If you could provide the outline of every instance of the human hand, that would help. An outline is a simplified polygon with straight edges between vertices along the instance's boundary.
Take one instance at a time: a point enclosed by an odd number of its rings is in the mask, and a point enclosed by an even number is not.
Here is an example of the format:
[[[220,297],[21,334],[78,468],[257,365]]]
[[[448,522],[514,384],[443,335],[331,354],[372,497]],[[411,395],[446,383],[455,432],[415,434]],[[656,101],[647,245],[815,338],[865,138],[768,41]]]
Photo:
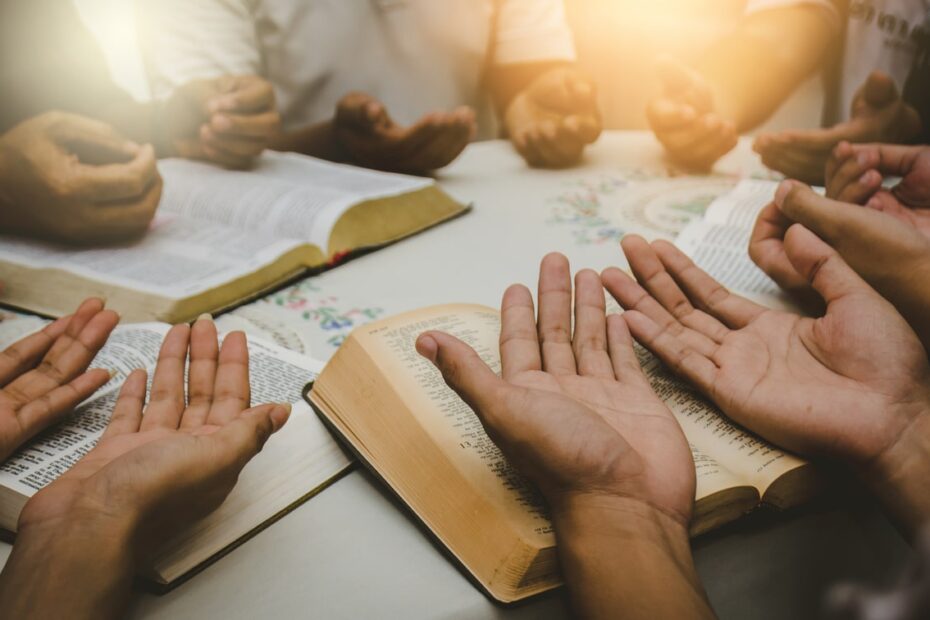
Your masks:
[[[257,75],[240,75],[192,81],[179,88],[165,104],[162,114],[162,125],[170,154],[193,159],[202,159],[232,169],[248,169],[278,132],[280,125],[280,116],[276,107],[274,91],[270,83]]]
[[[662,143],[672,160],[686,167],[702,171],[709,170],[717,160],[735,147],[738,141],[738,133],[734,123],[721,117],[716,111],[710,86],[698,72],[671,58],[663,57],[657,63],[658,74],[663,84],[663,94],[650,102],[647,108],[647,119],[658,140]]]
[[[925,351],[902,317],[849,267],[832,248],[803,226],[793,225],[785,237],[785,251],[794,268],[807,279],[827,304],[824,317],[813,319],[765,308],[728,292],[669,242],[657,241],[650,245],[640,237],[627,236],[621,244],[638,283],[617,268],[603,272],[604,285],[627,311],[624,316],[634,337],[711,399],[731,418],[776,444],[805,455],[835,457],[857,468],[868,480],[888,482],[894,478],[912,450],[910,432],[926,428],[930,414],[930,372]],[[911,527],[919,520],[916,514],[900,515]]]
[[[514,285],[503,294],[500,343],[502,378],[493,373],[470,347],[450,335],[428,331],[417,340],[417,350],[439,367],[447,383],[473,408],[491,437],[512,463],[539,487],[556,514],[580,497],[621,497],[646,505],[687,526],[696,492],[694,467],[688,444],[675,418],[650,387],[633,350],[631,337],[621,316],[606,316],[603,288],[596,273],[587,269],[577,274],[574,307],[575,326],[572,334],[572,286],[568,261],[560,254],[549,254],[542,262],[539,280],[539,315],[536,321],[531,293],[524,286]]]
[[[903,142],[919,134],[921,124],[917,112],[904,102],[893,80],[883,72],[873,71],[854,96],[850,120],[825,129],[797,130],[761,134],[756,138],[753,148],[761,157],[765,165],[790,177],[806,183],[820,185],[824,183],[824,170],[832,151],[841,141],[856,142]]]
[[[586,146],[596,141],[601,132],[602,126],[594,83],[574,69],[565,67],[552,69],[538,76],[509,103],[504,114],[504,122],[511,140],[517,150],[531,167],[558,168],[573,165],[579,161]]]
[[[43,329],[16,342],[0,353],[0,463],[35,435],[64,417],[75,407],[109,381],[110,371],[103,369],[86,370],[120,319],[114,311],[104,310],[104,303],[98,299],[87,299],[72,315],[60,318]]]
[[[474,111],[467,107],[462,107],[450,112],[437,112],[426,115],[411,127],[402,127],[393,120],[381,102],[364,93],[349,93],[338,104],[333,123],[336,139],[353,163],[373,169],[420,174],[441,168],[451,163],[464,149],[474,136],[476,128]]]
[[[261,449],[267,439],[285,424],[291,406],[270,404],[250,408],[247,338],[240,332],[230,333],[219,348],[215,326],[210,318],[198,320],[192,328],[184,324],[173,327],[163,342],[153,379],[151,393],[143,415],[146,398],[146,372],[138,369],[129,375],[116,402],[109,425],[96,446],[75,465],[28,501],[20,516],[19,532],[53,531],[76,522],[93,524],[116,535],[127,533],[140,569],[161,540],[184,524],[204,516],[219,506],[234,486],[241,470]],[[188,346],[190,350],[186,400],[184,385]]]
[[[162,182],[158,172],[153,148],[149,145],[140,146],[123,138],[109,125],[83,117],[63,112],[48,112],[21,122],[0,137],[0,230],[8,233],[79,244],[115,241],[141,235],[153,217],[161,195]]]
[[[911,226],[926,237],[930,238],[930,147],[881,144],[852,144],[842,141],[834,150],[827,164],[826,173],[827,196],[839,201],[860,204],[872,209],[883,212]],[[883,188],[882,183],[885,176],[900,176],[902,180],[891,189]]]
[[[904,316],[925,346],[930,350],[930,321],[927,317],[930,309],[930,241],[918,228],[887,213],[825,198],[800,183],[787,180],[780,185],[773,202],[761,211],[751,236],[749,251],[754,262],[781,286],[804,299],[812,295],[808,278],[798,271],[787,255],[785,241],[787,231],[794,222],[802,224],[834,248],[846,262],[870,285],[894,305],[898,312]]]

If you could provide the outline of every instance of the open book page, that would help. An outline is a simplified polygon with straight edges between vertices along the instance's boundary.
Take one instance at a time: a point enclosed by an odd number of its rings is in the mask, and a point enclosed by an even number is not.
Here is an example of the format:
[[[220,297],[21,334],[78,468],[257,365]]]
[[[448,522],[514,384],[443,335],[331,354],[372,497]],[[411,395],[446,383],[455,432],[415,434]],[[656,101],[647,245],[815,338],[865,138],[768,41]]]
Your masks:
[[[119,389],[125,378],[134,368],[148,369],[150,381],[163,337],[171,327],[166,324],[149,323],[119,326],[90,366],[112,369],[116,375],[99,393],[80,406],[72,415],[40,435],[0,465],[0,486],[9,488],[27,498],[52,481],[93,448],[108,423]],[[249,341],[251,386],[253,403],[279,402],[302,403],[301,392],[306,382],[312,380],[321,368],[321,364],[311,359],[266,343]],[[295,424],[306,445],[325,445],[329,454],[337,453],[339,449],[315,417],[310,421]],[[289,433],[289,424],[280,433]],[[345,466],[340,459],[339,467]]]
[[[257,230],[239,229],[219,223],[192,221],[170,213],[159,215],[146,235],[141,239],[124,245],[90,249],[80,249],[44,242],[0,236],[0,261],[35,269],[56,269],[114,286],[175,299],[180,299],[219,286],[257,270],[303,244],[295,240],[281,239]]]
[[[505,512],[513,519],[518,519],[521,530],[534,532],[548,541],[552,536],[552,528],[542,498],[509,463],[485,432],[478,417],[444,382],[441,375],[430,362],[416,352],[414,343],[418,335],[427,330],[440,330],[454,335],[473,347],[493,370],[500,372],[498,337],[500,330],[499,312],[480,306],[456,305],[436,307],[390,319],[372,326],[364,326],[353,334],[374,360],[392,360],[393,364],[385,368],[385,374],[418,422],[440,449],[481,494],[495,504],[511,508]]]
[[[653,388],[676,417],[694,451],[703,455],[700,462],[695,458],[698,478],[697,499],[721,489],[717,486],[735,479],[739,484],[755,486],[761,495],[772,482],[787,472],[805,464],[802,460],[749,433],[731,422],[714,406],[684,382],[678,379],[656,358],[640,347],[636,349],[644,371]]]
[[[324,161],[292,153],[265,152],[254,167],[247,171],[229,171],[204,163],[178,159],[171,159],[160,162],[159,167],[164,179],[164,192],[160,209],[190,218],[221,224],[243,231],[259,233],[279,239],[294,239],[311,243],[327,254],[330,234],[337,220],[351,207],[365,200],[395,196],[431,186],[434,180],[378,172]]]
[[[787,295],[762,271],[753,263],[748,253],[749,239],[759,211],[772,200],[778,185],[775,181],[753,180],[743,180],[732,191],[716,199],[708,208],[703,219],[689,224],[677,238],[676,245],[700,267],[730,290],[770,308],[796,310],[796,306]]]

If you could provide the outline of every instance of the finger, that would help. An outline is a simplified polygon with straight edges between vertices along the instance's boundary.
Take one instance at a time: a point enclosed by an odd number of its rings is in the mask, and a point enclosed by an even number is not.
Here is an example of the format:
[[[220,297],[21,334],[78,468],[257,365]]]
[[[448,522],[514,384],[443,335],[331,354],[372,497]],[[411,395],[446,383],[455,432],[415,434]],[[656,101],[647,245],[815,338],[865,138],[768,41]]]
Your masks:
[[[542,355],[543,370],[552,374],[576,374],[576,368],[571,342],[572,302],[572,288],[569,263],[565,256],[557,253],[550,253],[541,262],[538,287],[539,312],[538,321],[538,333]]]
[[[202,159],[230,170],[246,170],[251,167],[254,157],[240,155],[227,150],[225,146],[216,141],[205,142],[202,138],[200,143],[203,154]]]
[[[563,167],[578,162],[584,150],[584,144],[579,137],[562,128],[560,124],[548,120],[541,125],[537,147],[547,167]]]
[[[225,136],[234,136],[255,138],[263,142],[276,133],[280,124],[280,116],[276,110],[252,114],[219,113],[211,117],[209,126],[215,133]]]
[[[3,389],[2,398],[15,409],[41,397],[52,390],[69,382],[86,370],[88,366],[102,347],[120,319],[114,311],[104,310],[95,314],[80,330],[79,334],[71,335],[72,330],[82,322],[82,317],[78,314],[72,317],[65,335],[60,337],[49,353],[34,370],[30,371],[14,380]],[[63,344],[65,349],[59,348]]]
[[[449,164],[467,145],[468,136],[470,131],[469,127],[457,122],[444,121],[439,125],[440,129],[428,143],[424,144],[420,151],[411,157],[408,164],[411,169],[426,170],[436,170]]]
[[[143,408],[145,403],[147,380],[147,372],[143,369],[136,369],[131,372],[125,381],[119,393],[109,422],[101,438],[102,439],[119,435],[138,432],[143,416]]]
[[[206,441],[213,442],[218,448],[212,453],[216,454],[222,470],[231,468],[238,473],[255,455],[261,451],[269,438],[286,424],[291,412],[291,404],[265,404],[244,411],[238,416],[224,424],[220,430],[205,437]]]
[[[613,379],[614,375],[608,350],[607,336],[606,309],[603,287],[599,275],[591,269],[578,271],[575,278],[575,300],[574,311],[575,323],[572,341],[572,346],[579,374],[596,377]]]
[[[521,285],[512,285],[505,292],[502,298],[500,348],[503,378],[508,381],[525,371],[542,371],[542,364],[532,295],[528,289]]]
[[[419,336],[416,342],[416,348],[419,354],[431,361],[441,373],[446,384],[462,398],[472,409],[483,423],[497,429],[512,423],[511,419],[500,419],[498,415],[506,412],[506,408],[497,409],[507,384],[488,367],[471,347],[452,336],[441,332],[429,331]]]
[[[836,251],[815,234],[800,224],[795,224],[789,229],[785,239],[785,249],[789,259],[797,271],[804,276],[814,289],[821,295],[828,306],[846,296],[864,292],[875,293],[839,255]]]
[[[84,116],[67,113],[54,112],[61,119],[50,127],[51,134],[75,153],[83,163],[93,164],[120,163],[129,160],[138,154],[140,146],[121,135],[112,125]]]
[[[644,312],[664,329],[675,335],[686,344],[708,356],[712,356],[717,351],[717,344],[726,334],[727,330],[716,320],[696,310],[661,261],[656,249],[648,244],[643,238],[636,235],[628,235],[621,241],[621,245],[637,281],[642,285],[649,295],[640,298],[634,309]],[[687,329],[686,323],[698,327]]]
[[[717,350],[717,343],[711,338],[699,330],[687,328],[671,314],[637,282],[627,274],[617,268],[609,268],[604,271],[601,276],[604,286],[625,310],[635,310],[649,316],[651,320],[688,345],[700,350],[704,354],[710,356]],[[693,324],[701,322],[689,321]]]
[[[212,404],[217,370],[217,363],[219,350],[216,327],[210,315],[206,314],[198,318],[191,328],[190,347],[190,358],[188,374],[188,395],[187,406],[182,416],[179,428],[189,428],[201,426],[206,420]]]
[[[12,344],[0,353],[0,388],[27,371],[35,367],[43,356],[47,354],[59,336],[65,332],[70,316],[60,318],[49,324],[39,331],[28,336]]]
[[[646,112],[648,121],[652,130],[658,134],[664,132],[685,129],[696,123],[700,116],[696,110],[690,105],[666,98],[657,98],[648,104]]]
[[[78,376],[71,381],[47,392],[38,398],[27,403],[17,412],[17,417],[24,434],[20,441],[25,441],[64,417],[83,401],[91,396],[111,379],[110,371],[99,369],[92,369]]]
[[[861,212],[853,206],[822,197],[805,185],[791,180],[786,180],[779,185],[775,197],[775,203],[781,212],[791,221],[800,223],[830,244],[834,244],[842,238],[852,235],[860,235],[865,232],[860,224]]]
[[[900,98],[897,86],[893,78],[884,72],[876,70],[870,73],[865,83],[862,88],[862,94],[865,101],[872,107],[882,107],[886,106]]]
[[[829,194],[831,181],[839,168],[846,160],[853,157],[853,150],[851,144],[847,141],[843,140],[838,143],[829,156],[825,169],[825,178]]]
[[[613,314],[606,317],[608,350],[614,375],[618,381],[624,382],[634,377],[645,379],[639,360],[633,347],[633,339],[626,322],[621,314]]]
[[[915,161],[927,147],[923,145],[918,146],[885,144],[875,145],[854,145],[855,150],[870,148],[877,150],[879,157],[879,162],[876,167],[883,175],[906,176],[911,170]]]
[[[235,91],[220,95],[206,104],[211,114],[221,111],[243,113],[261,112],[274,109],[275,105],[274,90],[269,82],[255,76],[235,76]]]
[[[249,356],[246,335],[240,331],[228,333],[224,339],[219,354],[213,401],[207,419],[208,424],[221,425],[238,416],[241,412],[250,407]]]
[[[809,184],[822,184],[824,180],[824,171],[826,166],[827,154],[820,154],[808,152],[781,145],[773,145],[760,152],[761,158],[764,165],[773,170],[781,173],[787,177],[797,179]]]
[[[535,145],[536,140],[534,134],[536,129],[532,129],[517,133],[511,138],[515,147],[530,167],[541,167],[543,164],[543,160]]]
[[[185,406],[184,378],[190,335],[190,327],[185,324],[173,326],[163,341],[154,373],[149,403],[144,413],[140,427],[142,431],[160,427],[172,429],[177,429]]]
[[[685,345],[645,315],[632,309],[622,315],[633,337],[654,354],[676,374],[688,380],[707,396],[713,399],[714,385],[718,369],[712,360]]]
[[[881,187],[882,177],[878,171],[873,169],[881,162],[877,150],[861,150],[834,167],[833,175],[828,177],[826,188],[828,197],[846,202],[863,204]]]
[[[719,321],[730,329],[739,329],[747,325],[767,310],[765,307],[733,294],[697,266],[673,244],[666,242],[654,242],[653,248],[664,266],[675,281],[684,291],[691,303]]]
[[[383,124],[378,121],[387,117],[386,110],[382,104],[367,94],[355,92],[347,95],[337,104],[336,119],[337,124],[364,132],[369,132],[376,125]]]
[[[588,114],[573,114],[566,117],[563,121],[563,126],[584,144],[590,144],[596,141],[600,136],[602,129],[602,124],[598,115]]]
[[[805,290],[808,286],[807,280],[796,271],[785,254],[783,242],[784,236],[790,226],[793,222],[783,214],[773,201],[760,211],[751,234],[749,248],[749,255],[755,264],[781,287],[787,290]]]
[[[217,151],[221,152],[229,158],[247,160],[253,159],[262,153],[266,145],[266,141],[247,137],[228,134],[218,134],[211,127],[203,126],[200,131],[200,139],[203,145]]]
[[[143,145],[133,159],[124,164],[108,164],[99,166],[76,164],[74,168],[75,196],[89,201],[101,203],[139,198],[159,179],[155,153],[152,145]]]

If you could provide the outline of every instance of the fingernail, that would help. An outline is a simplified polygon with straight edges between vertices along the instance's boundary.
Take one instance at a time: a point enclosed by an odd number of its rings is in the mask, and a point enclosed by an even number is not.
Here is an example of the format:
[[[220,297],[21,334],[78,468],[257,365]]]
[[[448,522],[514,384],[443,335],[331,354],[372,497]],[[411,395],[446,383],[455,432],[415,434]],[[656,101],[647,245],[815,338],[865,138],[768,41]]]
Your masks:
[[[197,319],[197,321],[208,321],[212,322],[213,318],[211,314],[207,313],[202,313]]]
[[[859,177],[859,182],[864,185],[869,185],[873,183],[875,179],[875,175],[877,174],[875,170],[869,169]]]
[[[274,430],[277,431],[284,426],[288,419],[292,410],[292,405],[289,403],[279,403],[272,411],[270,414],[270,418],[272,422]]]
[[[107,371],[109,376],[109,379],[113,379],[118,373],[119,372],[113,369],[101,369]]]
[[[776,191],[774,199],[775,204],[780,208],[782,207],[785,199],[793,187],[793,182],[790,180],[784,180],[779,185]]]
[[[212,117],[211,123],[214,128],[220,131],[226,131],[232,128],[232,121],[227,115],[219,114]]]
[[[856,155],[856,159],[857,163],[861,166],[865,166],[869,165],[870,155],[869,151],[862,151]]]
[[[438,355],[438,344],[432,336],[426,335],[421,335],[416,342],[416,348],[419,354],[435,363]]]

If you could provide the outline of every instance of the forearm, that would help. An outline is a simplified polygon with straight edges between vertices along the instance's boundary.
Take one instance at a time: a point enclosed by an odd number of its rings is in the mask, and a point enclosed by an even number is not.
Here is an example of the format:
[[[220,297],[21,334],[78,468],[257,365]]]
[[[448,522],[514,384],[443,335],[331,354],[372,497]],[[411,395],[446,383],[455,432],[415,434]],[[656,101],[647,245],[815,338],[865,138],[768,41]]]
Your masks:
[[[28,529],[20,532],[9,559],[0,576],[0,607],[7,617],[24,619],[33,618],[120,618],[130,593],[134,570],[128,535],[117,528],[103,530],[78,524],[69,524],[53,531],[36,531]]]
[[[299,153],[332,161],[343,162],[348,162],[352,159],[338,140],[332,120],[329,120],[289,131],[283,130],[273,137],[269,145],[271,149],[279,151]]]
[[[697,67],[713,87],[716,109],[723,118],[733,121],[741,132],[754,128],[771,116],[788,96],[804,81],[824,65],[829,49],[835,38],[829,17],[822,8],[803,6],[767,11],[747,17],[735,31],[712,46],[706,53]]]
[[[580,498],[555,511],[555,524],[562,569],[575,611],[581,617],[592,619],[609,618],[714,618],[693,564],[687,530],[684,524],[640,502],[623,498],[608,498]]]

